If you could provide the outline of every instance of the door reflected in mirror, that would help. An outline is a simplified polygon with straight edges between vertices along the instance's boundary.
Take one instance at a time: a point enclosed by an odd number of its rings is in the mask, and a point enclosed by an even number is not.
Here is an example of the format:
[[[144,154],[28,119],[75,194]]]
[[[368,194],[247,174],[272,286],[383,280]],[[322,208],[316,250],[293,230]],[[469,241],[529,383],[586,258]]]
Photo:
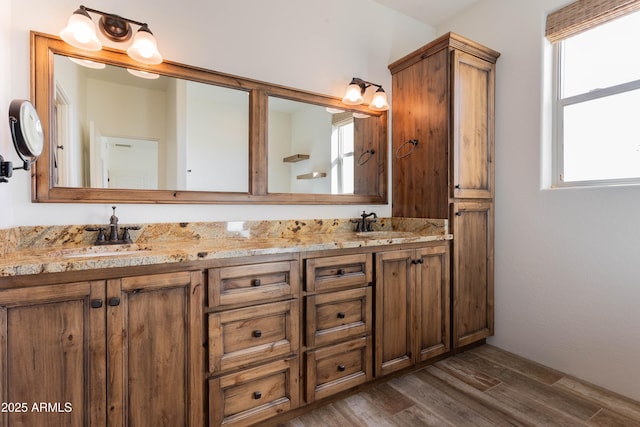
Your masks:
[[[246,91],[164,76],[153,79],[137,77],[128,72],[126,68],[109,65],[100,69],[88,68],[71,61],[68,57],[55,54],[54,69],[57,143],[54,153],[54,186],[64,187],[247,192],[249,187],[249,97]]]

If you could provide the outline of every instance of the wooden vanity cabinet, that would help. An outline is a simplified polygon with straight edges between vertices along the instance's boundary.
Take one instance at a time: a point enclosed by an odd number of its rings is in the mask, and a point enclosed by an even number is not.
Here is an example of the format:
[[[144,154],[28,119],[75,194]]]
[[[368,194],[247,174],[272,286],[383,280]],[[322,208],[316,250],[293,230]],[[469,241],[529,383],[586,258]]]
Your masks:
[[[478,341],[492,335],[494,331],[493,276],[494,219],[493,212],[493,202],[467,202],[452,204],[452,229],[456,237],[453,249],[453,310],[454,316],[453,327],[454,347],[461,347]]]
[[[450,347],[450,311],[449,252],[448,243],[439,243],[431,246],[412,249],[400,249],[375,253],[376,272],[375,301],[376,299],[375,368],[375,376],[381,376],[400,370],[449,351]]]
[[[299,368],[300,310],[299,306],[300,276],[297,259],[284,259],[262,258],[252,262],[240,260],[208,270],[207,334],[208,338],[208,360],[209,422],[211,426],[243,426],[258,423],[286,411],[297,408],[299,404]]]
[[[373,325],[372,298],[373,264],[371,253],[351,254],[313,257],[305,259],[305,346],[305,401],[309,403],[362,384],[372,379],[373,373],[372,336]]]
[[[492,272],[494,259],[484,253],[494,251],[485,244],[493,244],[493,226],[487,228],[488,222],[466,220],[456,226],[455,203],[489,203],[488,212],[492,212],[494,192],[494,137],[495,65],[500,53],[453,33],[448,33],[391,64],[393,99],[393,166],[392,170],[393,198],[392,213],[397,217],[448,218],[454,235],[452,271],[453,291],[453,346],[457,347],[475,342],[493,333],[493,289],[493,274],[472,274],[469,265],[481,272]],[[472,237],[482,235],[482,239]]]
[[[0,398],[3,404],[12,405],[11,410],[0,412],[0,426],[22,425],[26,426],[105,425],[107,420],[106,335],[105,281],[96,281],[0,290],[0,330],[2,346],[0,350]],[[33,405],[39,406],[40,402],[55,402],[62,411],[53,413],[33,411]],[[101,308],[92,308],[92,301],[100,301]]]
[[[3,402],[26,403],[29,411],[2,414],[2,425],[28,425],[49,426],[72,425],[146,425],[150,426],[203,425],[202,342],[202,316],[203,290],[200,271],[129,277],[125,278],[0,290],[0,323],[2,338],[0,388]],[[34,411],[31,405],[52,404],[46,412]]]

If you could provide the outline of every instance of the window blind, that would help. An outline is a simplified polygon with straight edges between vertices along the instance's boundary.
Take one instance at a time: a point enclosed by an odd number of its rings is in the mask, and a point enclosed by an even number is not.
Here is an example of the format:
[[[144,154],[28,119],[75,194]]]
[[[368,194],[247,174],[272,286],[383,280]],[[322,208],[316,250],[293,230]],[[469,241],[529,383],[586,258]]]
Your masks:
[[[547,16],[545,36],[550,42],[554,43],[594,27],[635,11],[640,10],[640,0],[578,0],[552,13]]]

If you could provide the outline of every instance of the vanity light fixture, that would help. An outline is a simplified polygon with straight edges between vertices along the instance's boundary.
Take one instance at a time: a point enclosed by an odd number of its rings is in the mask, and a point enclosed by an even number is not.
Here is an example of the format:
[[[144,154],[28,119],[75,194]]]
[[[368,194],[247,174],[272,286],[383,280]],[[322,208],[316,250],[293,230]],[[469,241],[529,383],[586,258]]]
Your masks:
[[[151,65],[160,64],[163,59],[157,48],[157,43],[147,24],[116,15],[85,7],[81,5],[72,15],[69,19],[67,25],[60,33],[60,37],[67,43],[78,48],[90,51],[100,51],[103,45],[98,38],[95,25],[88,12],[101,15],[99,22],[99,29],[106,38],[114,42],[127,42],[132,36],[131,23],[140,27],[135,35],[131,44],[127,50],[127,54],[133,59],[144,64]]]
[[[360,78],[354,77],[348,86],[342,102],[347,105],[358,105],[363,103],[364,101],[363,95],[368,87],[373,86],[378,88],[374,94],[373,98],[369,106],[370,109],[374,111],[385,111],[389,109],[389,107],[386,94],[381,85],[365,81]]]

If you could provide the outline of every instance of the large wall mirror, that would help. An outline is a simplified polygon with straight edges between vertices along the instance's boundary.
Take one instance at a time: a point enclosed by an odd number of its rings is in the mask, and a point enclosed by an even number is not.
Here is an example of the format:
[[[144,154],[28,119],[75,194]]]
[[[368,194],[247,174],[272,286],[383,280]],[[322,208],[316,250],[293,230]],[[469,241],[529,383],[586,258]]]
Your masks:
[[[56,37],[32,32],[32,88],[35,105],[41,117],[45,134],[45,149],[34,170],[33,200],[39,202],[226,203],[293,203],[308,204],[387,203],[387,114],[370,112],[366,107],[346,107],[339,99],[165,61],[158,66],[142,67],[120,51],[107,49],[97,52],[84,52],[66,44]]]

